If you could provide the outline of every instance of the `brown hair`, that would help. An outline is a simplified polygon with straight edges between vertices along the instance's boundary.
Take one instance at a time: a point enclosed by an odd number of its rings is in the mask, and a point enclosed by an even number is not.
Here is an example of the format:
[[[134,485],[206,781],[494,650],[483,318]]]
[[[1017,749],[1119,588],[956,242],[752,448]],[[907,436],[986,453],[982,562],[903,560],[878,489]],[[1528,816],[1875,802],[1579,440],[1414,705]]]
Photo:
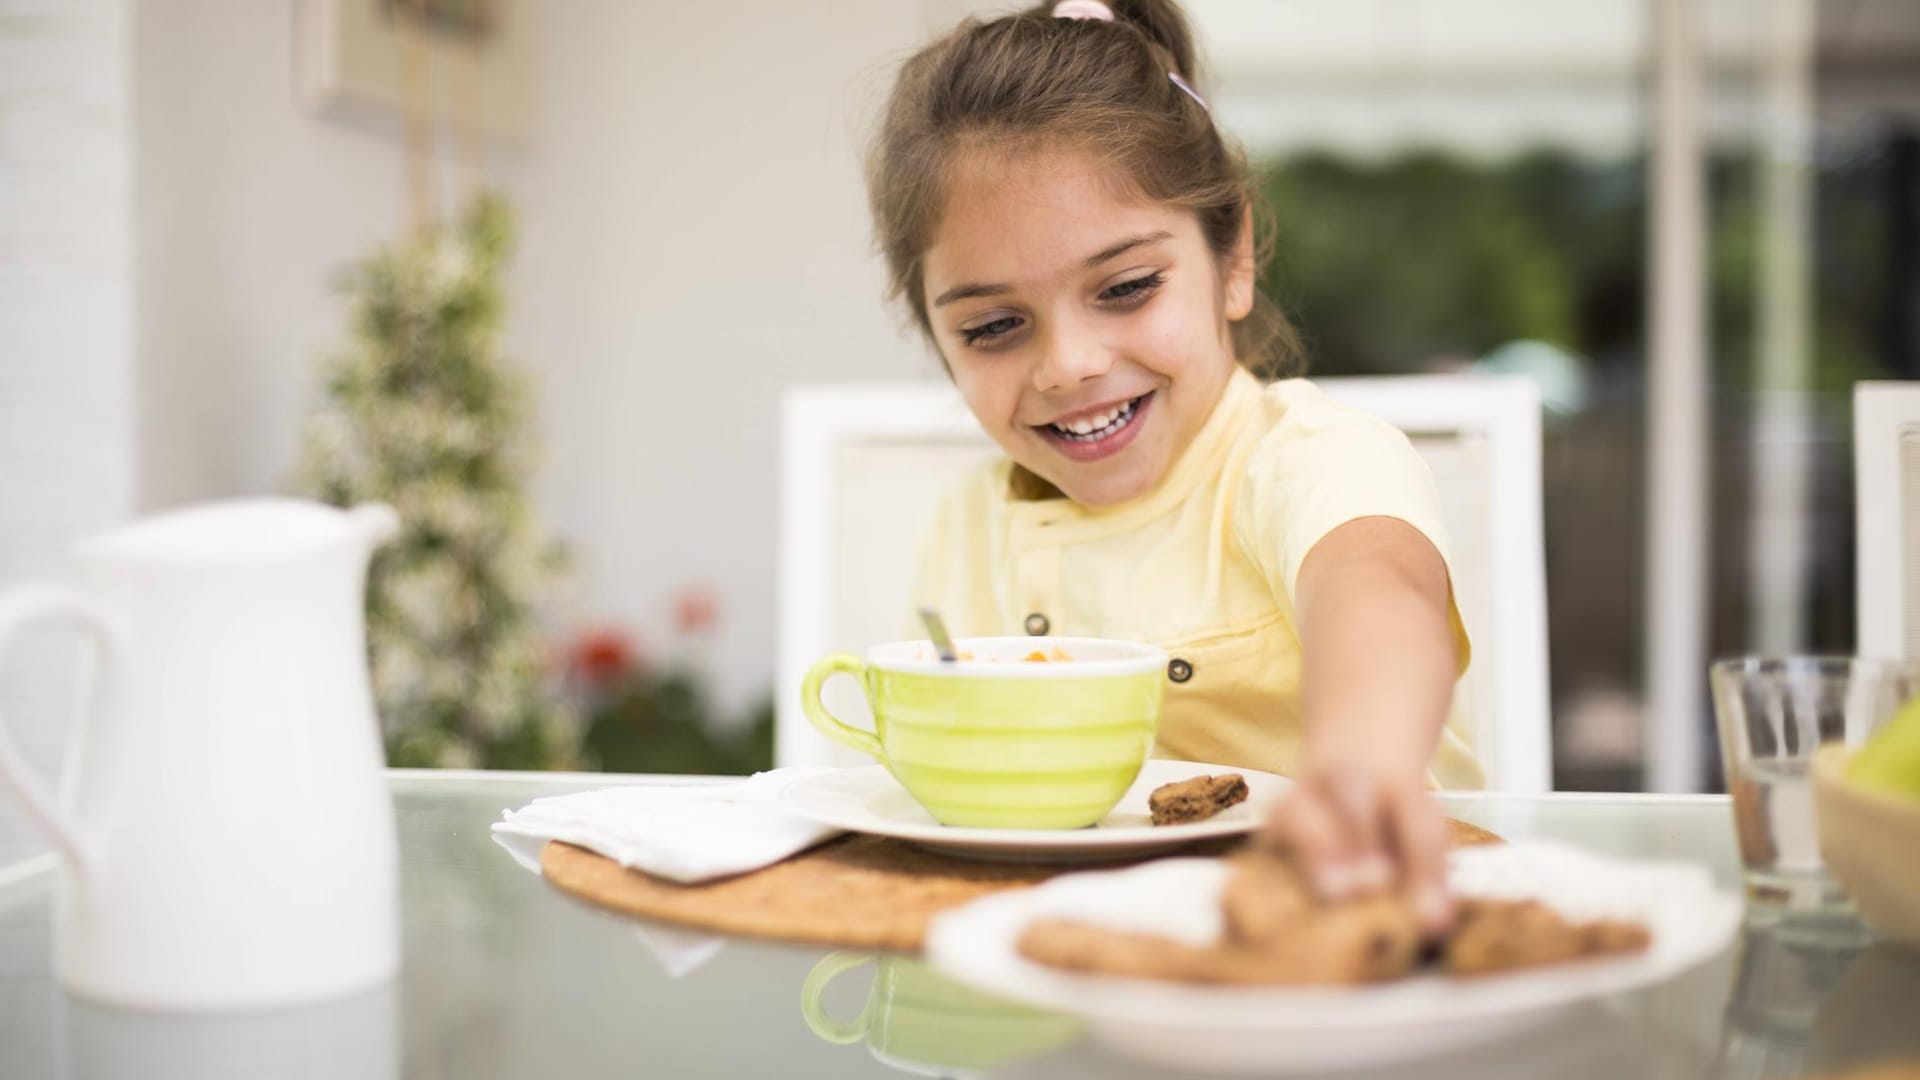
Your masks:
[[[923,332],[934,339],[924,293],[923,260],[944,206],[944,184],[959,150],[988,146],[1011,149],[1052,142],[1083,146],[1114,166],[1145,198],[1190,209],[1218,259],[1231,259],[1244,220],[1253,217],[1256,266],[1264,265],[1271,240],[1268,215],[1255,212],[1254,191],[1243,154],[1219,132],[1207,110],[1168,76],[1176,73],[1196,88],[1201,80],[1193,39],[1182,10],[1171,0],[1108,0],[1114,21],[1056,18],[1050,2],[987,22],[970,19],[908,59],[900,73],[868,163],[869,198],[890,277],[890,296],[904,297]],[[1241,365],[1271,378],[1298,368],[1298,339],[1274,303],[1256,290],[1252,312],[1232,326],[1235,351]]]

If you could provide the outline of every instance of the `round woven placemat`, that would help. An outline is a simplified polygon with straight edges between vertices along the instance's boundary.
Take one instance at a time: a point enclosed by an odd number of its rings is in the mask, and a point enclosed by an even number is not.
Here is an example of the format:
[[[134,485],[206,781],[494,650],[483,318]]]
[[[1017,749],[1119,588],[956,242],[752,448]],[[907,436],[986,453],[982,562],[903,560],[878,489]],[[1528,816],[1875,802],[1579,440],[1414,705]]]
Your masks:
[[[918,951],[933,915],[990,893],[1029,886],[1063,873],[1090,869],[1086,864],[1046,865],[971,860],[938,854],[886,838],[858,835],[833,840],[762,870],[702,884],[680,884],[628,869],[587,849],[550,841],[541,854],[542,873],[553,886],[588,902],[623,913],[720,933],[847,948]],[[1476,827],[1452,821],[1455,844],[1494,842],[1499,838]],[[1241,843],[1237,840],[1204,842],[1179,850],[1178,854],[1222,854]],[[1111,868],[1125,863],[1103,863],[1091,868]]]

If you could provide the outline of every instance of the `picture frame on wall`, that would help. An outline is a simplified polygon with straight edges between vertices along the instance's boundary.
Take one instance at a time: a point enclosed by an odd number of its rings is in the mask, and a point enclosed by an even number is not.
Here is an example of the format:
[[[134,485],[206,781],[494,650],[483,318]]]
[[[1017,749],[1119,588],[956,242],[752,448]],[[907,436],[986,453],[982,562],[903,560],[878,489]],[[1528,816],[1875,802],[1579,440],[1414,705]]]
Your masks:
[[[296,0],[296,90],[304,106],[320,114],[352,118],[434,119],[469,135],[514,142],[525,138],[530,124],[531,42],[538,5],[524,0]]]

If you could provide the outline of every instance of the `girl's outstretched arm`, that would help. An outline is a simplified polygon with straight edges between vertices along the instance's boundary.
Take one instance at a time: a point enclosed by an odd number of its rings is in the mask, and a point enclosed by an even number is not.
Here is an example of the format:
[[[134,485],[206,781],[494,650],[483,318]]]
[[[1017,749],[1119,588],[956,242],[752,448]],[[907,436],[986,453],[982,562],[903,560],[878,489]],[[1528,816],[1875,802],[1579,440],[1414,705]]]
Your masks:
[[[1449,576],[1442,557],[1422,532],[1394,517],[1365,517],[1338,526],[1314,545],[1301,564],[1295,588],[1296,619],[1301,638],[1305,747],[1296,785],[1268,820],[1267,836],[1297,850],[1323,894],[1333,899],[1403,881],[1428,929],[1441,930],[1452,916],[1445,885],[1446,833],[1444,817],[1426,789],[1427,769],[1449,710],[1458,660],[1449,617]]]

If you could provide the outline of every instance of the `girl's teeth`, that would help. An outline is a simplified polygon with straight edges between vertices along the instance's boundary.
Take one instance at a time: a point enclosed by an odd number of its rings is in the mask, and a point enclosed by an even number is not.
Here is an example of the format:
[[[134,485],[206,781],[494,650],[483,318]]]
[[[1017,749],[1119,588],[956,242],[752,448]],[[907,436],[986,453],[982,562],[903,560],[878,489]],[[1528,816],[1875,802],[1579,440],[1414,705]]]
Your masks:
[[[1096,416],[1077,419],[1065,424],[1058,423],[1051,425],[1056,431],[1069,437],[1085,439],[1097,435],[1103,436],[1130,418],[1135,408],[1135,402],[1130,401]]]
[[[1084,418],[1075,421],[1069,426],[1074,433],[1084,435],[1101,429],[1112,423],[1119,413],[1118,409],[1114,409],[1095,417]]]

